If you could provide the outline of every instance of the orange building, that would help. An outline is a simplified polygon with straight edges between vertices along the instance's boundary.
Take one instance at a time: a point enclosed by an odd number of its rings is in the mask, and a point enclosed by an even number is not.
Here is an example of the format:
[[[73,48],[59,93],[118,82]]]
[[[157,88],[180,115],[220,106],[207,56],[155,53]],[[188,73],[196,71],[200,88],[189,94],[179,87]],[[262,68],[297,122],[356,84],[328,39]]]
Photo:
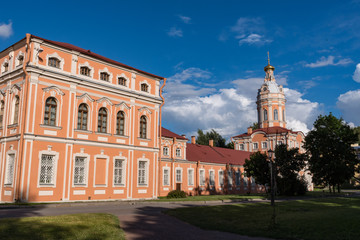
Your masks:
[[[139,70],[70,44],[52,41],[28,34],[25,38],[0,52],[0,138],[1,142],[0,155],[0,201],[5,202],[20,201],[41,202],[91,200],[130,199],[150,199],[158,196],[157,176],[160,144],[159,137],[160,107],[163,101],[160,95],[160,86],[164,78]]]

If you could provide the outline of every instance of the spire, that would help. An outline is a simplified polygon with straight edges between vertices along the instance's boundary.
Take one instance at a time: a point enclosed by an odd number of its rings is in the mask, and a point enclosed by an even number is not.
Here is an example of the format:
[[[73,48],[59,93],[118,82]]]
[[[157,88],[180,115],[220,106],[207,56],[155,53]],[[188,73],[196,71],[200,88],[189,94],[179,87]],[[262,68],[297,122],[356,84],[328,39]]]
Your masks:
[[[268,65],[270,65],[270,62],[269,51],[267,52],[268,58]]]
[[[267,52],[268,58],[268,65],[264,67],[264,69],[265,73],[268,69],[271,69],[273,72],[275,69],[275,67],[271,66],[270,63],[269,51]]]

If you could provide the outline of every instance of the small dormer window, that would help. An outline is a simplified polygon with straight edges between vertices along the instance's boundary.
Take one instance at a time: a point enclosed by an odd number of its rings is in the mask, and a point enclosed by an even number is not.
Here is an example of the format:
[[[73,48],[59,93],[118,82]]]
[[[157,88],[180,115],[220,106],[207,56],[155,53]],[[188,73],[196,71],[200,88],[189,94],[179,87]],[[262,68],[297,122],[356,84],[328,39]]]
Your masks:
[[[21,55],[18,57],[18,66],[23,65],[24,57],[25,56]]]
[[[118,80],[118,84],[124,86],[126,86],[126,79],[123,77],[119,77]]]
[[[148,85],[144,83],[142,84],[141,85],[141,91],[146,92],[148,92]]]
[[[4,69],[3,72],[7,72],[9,69],[9,65],[6,61],[3,65]]]
[[[109,81],[109,77],[110,75],[109,74],[105,72],[101,72],[100,75],[100,80],[107,81]]]
[[[90,68],[86,67],[80,67],[80,73],[81,75],[90,76],[90,70],[91,72]]]
[[[56,58],[52,57],[50,59],[49,57],[48,64],[49,66],[57,68],[60,68],[60,60]]]

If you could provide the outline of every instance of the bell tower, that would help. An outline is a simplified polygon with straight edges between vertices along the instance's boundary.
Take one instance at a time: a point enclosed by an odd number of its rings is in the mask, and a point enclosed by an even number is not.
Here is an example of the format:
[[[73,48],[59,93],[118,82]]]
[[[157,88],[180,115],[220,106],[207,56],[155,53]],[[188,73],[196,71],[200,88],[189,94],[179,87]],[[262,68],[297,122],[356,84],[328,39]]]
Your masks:
[[[258,122],[260,128],[264,128],[278,126],[286,128],[286,122],[285,113],[286,115],[285,106],[285,101],[286,103],[285,95],[283,91],[283,86],[277,84],[274,74],[275,67],[271,66],[270,63],[269,51],[268,54],[268,65],[264,67],[265,75],[264,82],[258,90],[257,99]]]

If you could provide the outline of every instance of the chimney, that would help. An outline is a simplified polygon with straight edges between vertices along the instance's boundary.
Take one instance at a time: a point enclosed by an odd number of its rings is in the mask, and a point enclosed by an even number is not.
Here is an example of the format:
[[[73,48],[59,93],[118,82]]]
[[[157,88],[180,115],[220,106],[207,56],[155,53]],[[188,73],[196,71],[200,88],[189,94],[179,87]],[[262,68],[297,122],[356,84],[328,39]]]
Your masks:
[[[191,142],[192,144],[196,144],[196,140],[195,136],[191,136]]]
[[[248,127],[250,128],[247,128],[247,132],[248,134],[252,134],[252,127]]]
[[[184,134],[180,135],[184,138],[186,138],[186,135]]]
[[[209,146],[213,147],[213,140],[211,138],[209,141]]]

